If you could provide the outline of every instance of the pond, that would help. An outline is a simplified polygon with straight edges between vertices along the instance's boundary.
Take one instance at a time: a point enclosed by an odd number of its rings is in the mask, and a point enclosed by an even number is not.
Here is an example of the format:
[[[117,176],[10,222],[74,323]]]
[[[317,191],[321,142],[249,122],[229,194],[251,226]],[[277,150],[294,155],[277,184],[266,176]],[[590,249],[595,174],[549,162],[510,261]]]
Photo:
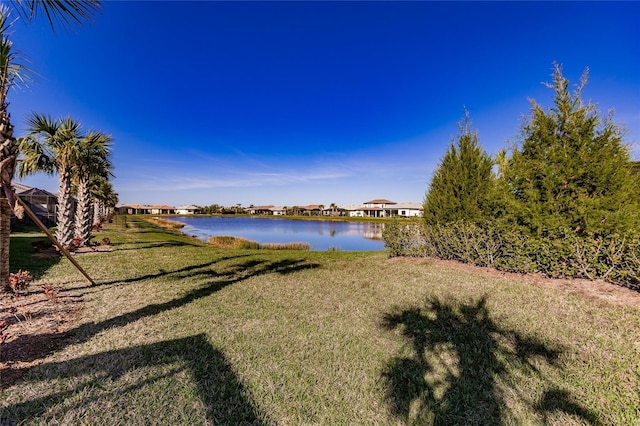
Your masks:
[[[297,220],[274,218],[228,217],[206,216],[208,217],[164,217],[167,219],[185,224],[181,231],[204,241],[213,236],[228,236],[241,237],[261,243],[278,243],[305,242],[311,245],[311,250],[318,251],[334,250],[349,251],[376,251],[383,250],[382,231],[384,223],[307,220]]]

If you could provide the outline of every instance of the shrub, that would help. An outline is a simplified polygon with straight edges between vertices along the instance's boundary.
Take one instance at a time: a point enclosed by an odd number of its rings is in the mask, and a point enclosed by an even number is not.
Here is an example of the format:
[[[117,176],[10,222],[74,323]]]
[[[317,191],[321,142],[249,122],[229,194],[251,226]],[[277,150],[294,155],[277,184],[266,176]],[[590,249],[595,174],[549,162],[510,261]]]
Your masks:
[[[382,234],[385,246],[389,251],[391,256],[414,256],[418,255],[418,251],[421,246],[421,240],[420,236],[421,224],[415,221],[401,224],[395,219],[384,227]]]
[[[433,257],[492,267],[509,272],[528,273],[540,273],[553,278],[565,277],[599,279],[634,288],[640,288],[640,236],[626,236],[617,234],[601,237],[592,234],[578,235],[568,229],[546,230],[542,236],[531,236],[523,229],[491,222],[480,224],[461,222],[429,226],[418,223],[401,224],[395,221],[384,228],[383,235],[385,245],[391,256],[414,256]]]
[[[55,301],[57,300],[60,289],[60,288],[55,287],[50,284],[44,284],[39,286],[42,290],[45,296],[50,299]]]
[[[219,248],[230,249],[259,249],[260,247],[259,243],[246,239],[238,237],[228,236],[215,236],[209,238],[208,243]]]
[[[7,290],[9,290],[16,294],[26,290],[29,285],[33,279],[32,275],[27,271],[20,270],[16,273],[10,273],[7,286]]]

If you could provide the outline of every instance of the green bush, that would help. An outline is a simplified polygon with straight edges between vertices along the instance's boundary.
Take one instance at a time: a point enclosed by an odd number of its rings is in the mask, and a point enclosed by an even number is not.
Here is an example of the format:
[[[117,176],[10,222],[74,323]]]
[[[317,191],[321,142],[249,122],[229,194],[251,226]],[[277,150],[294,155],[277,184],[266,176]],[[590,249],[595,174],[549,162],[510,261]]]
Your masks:
[[[384,227],[382,234],[386,249],[390,252],[391,256],[415,256],[419,254],[415,252],[421,245],[420,231],[422,226],[420,222],[412,221],[400,224],[396,218]]]
[[[578,235],[567,229],[546,230],[541,236],[532,236],[522,229],[493,222],[478,224],[463,222],[429,226],[419,222],[401,223],[395,221],[385,227],[382,236],[390,256],[434,257],[447,260],[454,260],[481,266],[488,266],[509,272],[528,273],[539,273],[552,277],[599,279],[635,288],[640,288],[640,236],[612,235],[601,237],[592,234]]]

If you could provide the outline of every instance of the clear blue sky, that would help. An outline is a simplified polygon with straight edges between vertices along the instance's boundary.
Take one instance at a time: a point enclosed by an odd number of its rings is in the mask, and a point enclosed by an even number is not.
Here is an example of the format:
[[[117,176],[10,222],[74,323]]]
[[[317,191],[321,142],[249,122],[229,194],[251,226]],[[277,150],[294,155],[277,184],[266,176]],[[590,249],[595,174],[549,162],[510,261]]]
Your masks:
[[[540,83],[550,81],[554,61],[563,65],[564,74],[575,84],[586,66],[590,68],[590,79],[584,95],[596,103],[603,114],[614,107],[616,122],[626,125],[636,160],[640,152],[640,2],[211,2],[144,2],[106,2],[94,22],[75,31],[52,34],[45,23],[15,25],[14,41],[40,76],[28,89],[11,92],[9,101],[17,136],[24,133],[26,115],[35,111],[57,117],[70,115],[89,128],[113,134],[114,185],[122,203],[256,205],[357,204],[373,198],[385,198],[398,202],[423,200],[430,178],[449,144],[467,107],[484,148],[492,155],[516,139],[523,115],[529,116],[529,97],[548,107],[553,94]],[[22,182],[57,192],[57,178],[39,174]]]

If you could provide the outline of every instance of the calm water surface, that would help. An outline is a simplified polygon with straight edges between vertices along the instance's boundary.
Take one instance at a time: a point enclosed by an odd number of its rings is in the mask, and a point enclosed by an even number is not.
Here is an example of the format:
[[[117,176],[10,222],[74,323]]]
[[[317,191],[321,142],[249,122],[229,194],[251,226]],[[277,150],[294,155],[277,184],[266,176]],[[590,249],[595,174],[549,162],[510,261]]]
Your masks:
[[[262,243],[276,243],[305,242],[311,244],[312,250],[319,251],[334,249],[346,251],[374,251],[383,250],[382,231],[384,224],[365,222],[343,222],[308,220],[297,220],[270,218],[231,217],[167,217],[167,219],[186,224],[182,230],[185,234],[194,236],[206,242],[212,236],[232,236],[244,238]]]

